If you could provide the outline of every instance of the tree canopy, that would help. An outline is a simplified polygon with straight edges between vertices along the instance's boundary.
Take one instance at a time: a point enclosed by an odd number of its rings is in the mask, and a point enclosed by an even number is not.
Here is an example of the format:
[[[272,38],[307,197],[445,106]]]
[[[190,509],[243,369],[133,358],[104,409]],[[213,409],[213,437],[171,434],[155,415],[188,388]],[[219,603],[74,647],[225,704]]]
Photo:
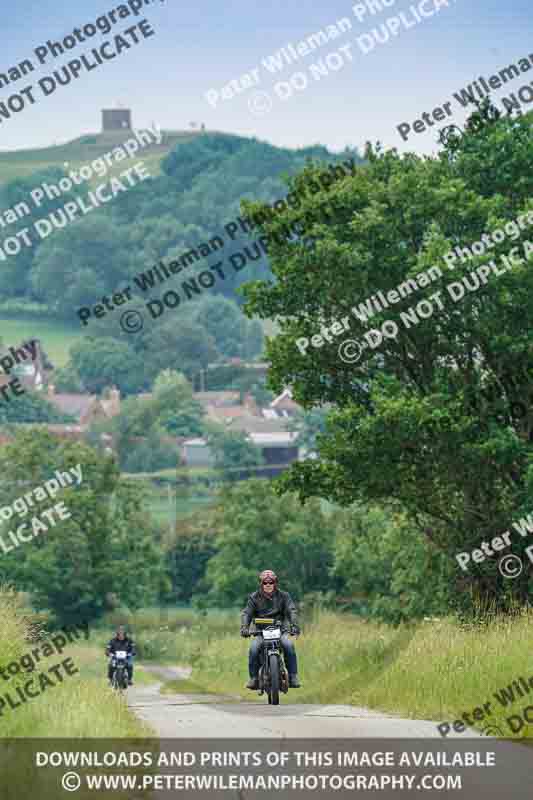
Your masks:
[[[215,457],[215,468],[220,470],[223,480],[230,483],[241,480],[252,470],[263,465],[264,461],[260,448],[250,441],[244,432],[219,430],[213,424],[207,435],[208,444]]]
[[[321,511],[319,502],[314,500],[303,510],[295,497],[277,498],[268,481],[250,480],[225,489],[221,497],[214,521],[217,534],[215,538],[216,554],[208,561],[206,579],[213,602],[225,605],[244,602],[248,594],[257,588],[259,571],[266,568],[273,569],[278,575],[282,584],[298,597],[311,590],[318,592],[331,588],[329,571],[332,566],[334,531]]]
[[[128,472],[148,472],[166,468],[176,467],[179,457],[179,453],[176,437],[187,437],[200,435],[203,431],[202,419],[204,414],[203,408],[193,397],[192,387],[183,375],[175,371],[165,369],[155,380],[153,393],[143,398],[132,397],[125,400],[122,404],[120,414],[108,421],[94,425],[94,432],[108,431],[112,434],[121,467]]]
[[[59,384],[69,391],[79,391],[82,387],[91,392],[100,392],[105,386],[115,385],[125,394],[135,394],[149,389],[157,375],[163,370],[179,368],[192,382],[208,365],[236,357],[246,360],[255,358],[262,352],[264,336],[261,323],[257,320],[250,321],[242,313],[235,301],[221,296],[205,296],[184,306],[183,312],[170,312],[154,327],[148,326],[135,337],[119,331],[115,317],[100,320],[90,335],[80,339],[70,348],[69,362],[59,373]]]
[[[35,392],[25,391],[23,395],[17,396],[9,395],[10,399],[0,403],[0,425],[4,424],[49,423],[66,423],[75,421],[73,417],[60,411],[54,406],[44,397],[40,394]]]
[[[33,603],[37,609],[50,609],[59,622],[95,620],[111,607],[111,595],[124,606],[136,608],[154,601],[157,597],[163,565],[160,548],[149,520],[142,509],[142,494],[138,488],[121,479],[113,458],[98,455],[96,451],[80,443],[62,443],[43,430],[19,432],[14,441],[3,448],[0,454],[0,462],[4,479],[0,488],[1,506],[10,504],[23,494],[53,477],[55,470],[82,465],[82,483],[62,489],[55,502],[48,498],[29,511],[28,519],[62,500],[71,516],[37,537],[2,556],[0,573],[2,582],[15,582],[19,589],[29,592]],[[5,531],[14,525],[3,522],[4,540],[9,541]]]
[[[321,146],[298,149],[279,148],[257,140],[225,134],[204,134],[189,142],[177,145],[162,161],[163,174],[141,183],[116,197],[112,203],[53,233],[32,247],[24,247],[18,255],[7,260],[3,267],[0,283],[3,297],[22,299],[28,303],[37,301],[50,311],[79,323],[75,313],[77,307],[94,304],[103,296],[132,283],[133,276],[148,269],[162,259],[171,260],[222,232],[225,224],[239,216],[241,199],[247,197],[272,202],[285,195],[284,175],[296,173],[310,158],[336,161],[342,158]],[[1,205],[6,208],[27,198],[30,191],[44,181],[56,183],[67,173],[55,167],[9,183],[0,192]],[[58,198],[48,199],[12,227],[14,232],[62,207],[68,201],[87,192],[87,186],[81,185]],[[226,279],[213,286],[209,293],[232,296],[243,277],[232,270]],[[254,274],[269,276],[268,261],[254,262]],[[219,260],[219,253],[202,261],[202,270]],[[180,276],[169,279],[167,288],[173,288]],[[249,240],[243,234],[240,238],[245,243]],[[232,249],[241,245],[236,239]]]
[[[319,496],[341,503],[399,501],[435,548],[451,557],[507,529],[511,521],[532,508],[532,415],[518,413],[516,402],[530,396],[532,386],[533,252],[527,236],[533,240],[533,228],[520,230],[518,240],[507,234],[485,254],[457,259],[450,270],[442,257],[457,247],[468,247],[487,235],[532,210],[530,170],[533,157],[531,117],[495,119],[485,107],[476,112],[484,124],[472,126],[461,140],[452,139],[437,157],[423,157],[367,146],[367,163],[350,176],[309,199],[310,207],[329,202],[334,218],[314,223],[298,209],[288,209],[260,227],[266,233],[277,230],[283,239],[272,252],[271,264],[277,283],[254,282],[247,285],[248,313],[276,320],[281,332],[267,344],[272,387],[292,386],[295,399],[309,408],[328,402],[335,404],[326,433],[318,438],[321,460],[295,464],[283,481],[284,490],[298,490],[302,499]],[[400,321],[400,314],[440,290],[442,304],[430,318],[399,327],[395,338],[384,336],[378,349],[367,347],[353,364],[338,355],[342,339],[362,340],[371,328],[379,331],[386,320]],[[479,595],[507,603],[511,594],[527,597],[529,574],[511,583],[503,581],[495,560],[488,559],[465,576],[456,576],[460,586],[474,585]],[[379,291],[384,294],[438,264],[442,276],[392,307],[372,310],[366,323],[350,310]],[[492,277],[477,291],[467,291],[459,304],[445,290],[450,281],[459,282],[490,259],[498,261],[518,244],[521,260],[499,277]],[[473,391],[479,396],[488,383],[495,386],[499,412],[489,418],[467,410],[466,397]],[[349,331],[302,354],[295,340],[310,337],[347,315]],[[300,219],[302,233],[296,240],[282,234],[283,227]],[[309,166],[294,181],[294,186],[317,175],[317,167]],[[247,215],[261,212],[261,204],[246,204]]]

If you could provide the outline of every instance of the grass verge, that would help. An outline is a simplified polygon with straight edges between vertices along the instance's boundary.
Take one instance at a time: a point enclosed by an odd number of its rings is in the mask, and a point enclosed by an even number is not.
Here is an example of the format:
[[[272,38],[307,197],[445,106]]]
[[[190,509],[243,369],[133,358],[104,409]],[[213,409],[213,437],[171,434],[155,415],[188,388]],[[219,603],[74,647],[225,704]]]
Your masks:
[[[73,743],[67,749],[88,749],[84,741],[103,738],[117,740],[117,748],[121,749],[120,740],[127,738],[143,739],[153,734],[150,728],[142,723],[130,712],[122,698],[107,686],[105,662],[101,649],[92,644],[91,637],[69,645],[61,654],[57,653],[41,658],[34,672],[20,671],[1,681],[2,695],[11,694],[13,704],[5,703],[0,714],[0,753],[3,757],[0,781],[0,796],[6,800],[18,800],[22,797],[31,797],[37,788],[40,800],[55,800],[58,795],[58,773],[36,767],[32,760],[32,768],[28,770],[28,757],[23,756],[24,742],[19,747],[2,745],[2,740],[43,738],[48,739],[79,740],[79,746]],[[29,641],[28,616],[16,593],[0,587],[0,668],[5,670],[8,665],[19,660],[38,645]],[[67,657],[71,658],[79,672],[69,677],[65,673],[60,681],[57,674],[48,672]],[[36,696],[23,702],[16,690],[26,686],[31,678]],[[124,800],[132,795],[120,791],[104,792],[100,794],[105,798]],[[41,675],[47,675],[49,682],[37,693]],[[94,794],[81,789],[77,796],[85,800]],[[90,749],[98,749],[98,743],[91,742]]]
[[[395,628],[346,615],[322,612],[304,630],[297,644],[302,689],[290,693],[290,703],[344,703],[367,707],[409,718],[452,722],[467,714],[472,726],[481,731],[488,725],[504,738],[533,738],[533,726],[524,720],[523,709],[533,703],[533,668],[529,653],[529,640],[533,614],[525,612],[515,618],[494,618],[488,625],[464,626],[452,618]],[[168,683],[163,691],[237,695],[249,701],[255,697],[243,687],[247,679],[247,642],[238,638],[235,628],[201,640],[201,630],[195,631],[196,649],[189,650],[194,657],[180,661],[193,667],[190,679]],[[530,695],[526,690],[510,692],[509,685],[522,677],[528,686],[531,677]],[[491,704],[480,719],[473,719],[472,712],[486,703]]]

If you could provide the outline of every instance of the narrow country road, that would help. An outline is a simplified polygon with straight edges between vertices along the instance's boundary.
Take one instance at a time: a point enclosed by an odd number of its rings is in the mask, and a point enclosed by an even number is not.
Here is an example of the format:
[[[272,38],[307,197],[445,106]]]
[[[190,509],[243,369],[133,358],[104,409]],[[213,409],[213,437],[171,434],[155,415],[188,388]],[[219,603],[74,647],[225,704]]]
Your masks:
[[[397,740],[399,751],[445,751],[444,742],[437,730],[437,722],[406,719],[348,705],[295,704],[290,702],[291,692],[274,708],[265,702],[245,702],[236,697],[179,693],[161,694],[162,681],[188,678],[191,670],[182,667],[142,666],[145,670],[152,673],[159,682],[130,689],[127,694],[128,703],[133,712],[150,726],[161,739],[177,739],[191,747],[195,739],[229,739],[246,741],[277,740],[274,750],[286,739],[343,740],[343,747],[351,751],[369,750],[368,739]],[[504,797],[511,797],[515,800],[530,800],[531,750],[512,742],[503,742],[481,736],[471,730],[466,740],[464,734],[450,734],[447,739],[457,739],[458,752],[495,751],[495,762],[492,768],[478,768],[475,773],[467,767],[462,769],[436,767],[433,771],[443,775],[462,774],[462,785],[452,793],[459,800],[500,800]],[[413,792],[404,788],[386,789],[380,793],[384,799],[399,800],[435,796],[436,791]],[[211,798],[212,792],[179,792],[180,797]],[[153,800],[164,800],[178,795],[156,790]],[[229,792],[237,800],[247,800],[248,791]],[[277,791],[279,800],[292,800],[293,796],[289,791]],[[391,749],[391,741],[384,743],[383,750]],[[427,739],[427,745],[421,748],[420,739]],[[162,768],[160,772],[173,772],[172,768]],[[315,797],[333,796],[315,792]],[[476,745],[476,740],[483,740],[483,744]],[[431,767],[421,772],[431,772]]]
[[[128,691],[128,702],[133,711],[144,721],[150,724],[161,737],[175,737],[208,738],[212,736],[230,738],[342,738],[347,737],[370,738],[440,738],[435,722],[404,719],[348,705],[318,705],[291,703],[291,697],[298,690],[289,691],[288,695],[282,696],[278,707],[269,706],[264,695],[261,702],[246,702],[234,697],[215,695],[159,694],[162,685],[159,681],[153,685],[134,687]],[[164,681],[187,678],[191,670],[181,667],[159,667],[142,665],[144,669]]]

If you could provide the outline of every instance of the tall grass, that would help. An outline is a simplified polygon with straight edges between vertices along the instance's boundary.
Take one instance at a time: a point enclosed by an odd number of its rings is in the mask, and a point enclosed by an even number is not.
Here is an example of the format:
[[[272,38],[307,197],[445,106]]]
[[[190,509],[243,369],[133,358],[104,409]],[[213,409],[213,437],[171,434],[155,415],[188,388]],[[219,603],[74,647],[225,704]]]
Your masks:
[[[401,647],[404,634],[386,626],[365,622],[351,616],[322,612],[317,615],[312,622],[303,628],[303,635],[295,641],[299,660],[299,671],[303,686],[300,690],[291,692],[290,701],[298,703],[350,703],[354,686],[369,683],[374,679],[378,671],[386,666],[396,649]],[[247,660],[249,640],[242,640],[238,635],[237,624],[234,619],[232,630],[224,632],[202,645],[202,657],[191,662],[193,667],[191,682],[201,691],[217,692],[241,696],[249,701],[257,697],[242,687],[248,679]],[[179,690],[179,681],[171,688]]]
[[[212,610],[205,614],[198,612],[191,608],[148,608],[135,612],[119,609],[107,615],[104,620],[102,637],[109,636],[109,632],[115,630],[118,625],[125,624],[136,642],[139,661],[153,661],[161,664],[178,665],[195,663],[203,657],[204,648],[221,635],[230,634],[234,636],[238,626],[238,611]]]
[[[474,724],[481,729],[487,724],[496,725],[507,737],[533,738],[533,728],[526,723],[518,734],[513,734],[505,719],[511,715],[519,715],[522,708],[533,704],[533,690],[522,698],[515,692],[516,701],[504,708],[494,696],[494,692],[499,692],[521,676],[527,680],[533,675],[533,660],[531,656],[531,630],[533,615],[526,611],[518,616],[510,618],[494,618],[490,625],[466,627],[448,619],[420,627],[403,652],[399,653],[393,664],[364,694],[369,705],[403,713],[411,717],[422,717],[452,721],[490,701],[490,715]]]
[[[22,670],[7,680],[0,680],[1,694],[9,693],[16,703],[21,701],[14,689],[23,685],[39,672],[45,672],[53,682],[54,686],[47,686],[41,694],[16,708],[11,708],[6,704],[0,717],[0,738],[15,737],[119,737],[143,735],[149,732],[127,710],[122,699],[107,686],[106,673],[106,663],[101,650],[83,637],[69,645],[62,654],[56,653],[40,660],[36,666],[36,672],[28,673]],[[27,609],[22,608],[19,597],[8,589],[0,588],[0,667],[4,668],[11,662],[20,660],[21,656],[39,646],[34,642],[29,641],[29,623]],[[70,656],[80,672],[69,677],[62,671],[63,681],[48,670]]]
[[[78,747],[73,741],[69,749],[84,748],[83,740],[96,738],[117,739],[116,749],[121,749],[120,739],[146,737],[153,732],[129,711],[123,699],[107,686],[105,663],[101,649],[93,644],[91,639],[80,638],[78,643],[69,644],[62,654],[57,653],[39,661],[35,669],[48,675],[55,685],[45,687],[41,694],[14,708],[6,704],[0,717],[0,752],[2,767],[0,778],[0,795],[3,800],[18,800],[38,794],[41,800],[55,800],[58,796],[58,773],[46,769],[28,768],[28,758],[23,759],[24,742],[8,747],[2,740],[39,738],[72,739],[80,741]],[[31,620],[18,595],[0,586],[0,667],[4,668],[40,645],[29,640]],[[19,673],[6,681],[0,680],[1,694],[9,693],[15,702],[21,701],[15,690],[37,674]],[[80,673],[70,677],[63,675],[63,682],[47,670],[70,656]],[[125,800],[126,796],[123,792],[104,792],[103,797]],[[89,794],[80,789],[80,800],[89,800]],[[90,749],[98,749],[97,745],[91,743]],[[38,680],[34,680],[34,688],[38,686]]]
[[[296,642],[302,689],[290,692],[290,703],[349,703],[411,718],[452,722],[487,702],[491,702],[490,715],[479,721],[472,720],[474,726],[481,730],[488,724],[498,727],[504,736],[533,738],[533,727],[525,724],[518,735],[512,732],[505,719],[511,715],[519,715],[522,708],[533,703],[533,690],[522,698],[517,695],[513,704],[503,708],[493,695],[521,676],[527,680],[533,675],[533,660],[530,656],[530,643],[533,614],[526,612],[512,618],[494,618],[489,625],[466,626],[453,619],[438,620],[395,628],[346,615],[321,611],[303,630],[303,634]],[[247,642],[238,638],[235,622],[232,630],[223,630],[213,638],[197,641],[194,657],[186,662],[193,666],[191,680],[172,682],[164,691],[198,691],[238,695],[249,701],[257,697],[244,688],[247,677]],[[202,635],[198,629],[192,639]]]

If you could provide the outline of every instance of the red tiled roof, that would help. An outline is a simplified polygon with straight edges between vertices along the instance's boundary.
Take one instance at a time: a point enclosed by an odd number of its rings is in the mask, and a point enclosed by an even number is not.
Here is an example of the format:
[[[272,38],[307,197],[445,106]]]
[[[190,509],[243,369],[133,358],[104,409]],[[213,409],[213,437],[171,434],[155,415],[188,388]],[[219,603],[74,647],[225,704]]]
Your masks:
[[[247,407],[243,406],[217,407],[210,405],[205,408],[210,419],[231,419],[246,416],[250,416],[250,411]]]
[[[227,430],[234,431],[242,431],[248,433],[280,433],[287,430],[288,418],[282,418],[270,420],[251,414],[225,419]]]
[[[87,414],[97,399],[95,396],[91,395],[62,393],[55,393],[46,395],[47,400],[63,412],[79,418]]]
[[[201,403],[203,406],[228,407],[238,405],[240,400],[240,393],[237,391],[207,391],[205,392],[195,392],[193,395],[194,399]]]

